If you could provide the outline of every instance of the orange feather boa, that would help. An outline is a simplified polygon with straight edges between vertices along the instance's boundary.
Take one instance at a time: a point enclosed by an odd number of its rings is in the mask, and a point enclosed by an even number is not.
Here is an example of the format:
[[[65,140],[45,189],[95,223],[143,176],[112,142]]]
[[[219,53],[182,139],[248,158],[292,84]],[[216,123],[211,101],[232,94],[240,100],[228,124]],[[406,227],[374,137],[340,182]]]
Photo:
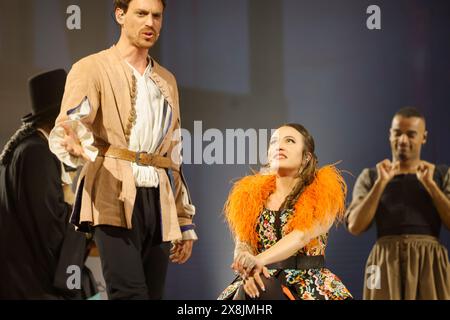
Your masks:
[[[290,218],[285,227],[287,233],[295,229],[302,231],[310,230],[319,223],[342,218],[345,210],[345,200],[347,188],[344,180],[339,171],[333,166],[329,165],[324,167],[319,170],[316,177],[313,181],[304,191],[299,198],[294,206],[294,213]],[[241,240],[250,244],[255,248],[259,239],[256,230],[256,224],[261,213],[270,194],[274,192],[276,187],[276,175],[257,175],[248,176],[243,178],[234,184],[224,208],[225,215],[233,234]]]

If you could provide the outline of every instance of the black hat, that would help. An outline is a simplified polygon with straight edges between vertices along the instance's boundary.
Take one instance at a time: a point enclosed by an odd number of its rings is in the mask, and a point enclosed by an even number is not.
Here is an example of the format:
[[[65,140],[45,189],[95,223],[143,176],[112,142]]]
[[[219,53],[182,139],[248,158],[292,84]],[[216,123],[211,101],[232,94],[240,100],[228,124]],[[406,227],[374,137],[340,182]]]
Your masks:
[[[65,70],[61,69],[58,69],[38,74],[32,77],[28,81],[30,98],[31,102],[32,112],[21,119],[25,123],[35,123],[39,121],[45,121],[54,122],[60,110],[60,107],[63,96],[67,74]]]

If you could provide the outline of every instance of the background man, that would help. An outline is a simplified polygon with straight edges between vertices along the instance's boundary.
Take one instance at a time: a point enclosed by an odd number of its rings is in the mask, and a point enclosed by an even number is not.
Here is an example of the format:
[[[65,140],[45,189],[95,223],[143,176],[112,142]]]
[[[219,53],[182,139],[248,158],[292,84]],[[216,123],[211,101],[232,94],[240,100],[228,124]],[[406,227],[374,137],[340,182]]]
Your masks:
[[[386,159],[377,164],[376,168],[364,169],[356,181],[353,193],[353,200],[346,214],[348,229],[352,234],[357,235],[367,230],[374,221],[376,225],[378,239],[369,256],[366,267],[373,266],[377,268],[373,277],[365,278],[364,299],[450,299],[450,268],[447,251],[438,241],[441,223],[450,229],[450,172],[448,166],[437,166],[421,159],[421,148],[426,142],[428,134],[424,117],[416,108],[407,107],[397,112],[393,118],[390,133],[390,141],[393,161]],[[380,275],[379,287],[376,280],[372,283],[369,279],[375,280]]]
[[[70,189],[71,179],[55,156],[49,149],[48,136],[58,113],[66,79],[66,72],[60,69],[40,74],[28,80],[33,112],[22,119],[23,125],[6,144],[0,158],[0,299],[54,299],[87,298],[95,293],[86,294],[78,290],[72,290],[67,285],[68,276],[72,275],[67,273],[68,267],[77,266],[82,271],[87,252],[85,235],[75,231],[69,220],[73,195]],[[75,278],[71,284],[77,285]],[[81,278],[78,282],[86,283]]]

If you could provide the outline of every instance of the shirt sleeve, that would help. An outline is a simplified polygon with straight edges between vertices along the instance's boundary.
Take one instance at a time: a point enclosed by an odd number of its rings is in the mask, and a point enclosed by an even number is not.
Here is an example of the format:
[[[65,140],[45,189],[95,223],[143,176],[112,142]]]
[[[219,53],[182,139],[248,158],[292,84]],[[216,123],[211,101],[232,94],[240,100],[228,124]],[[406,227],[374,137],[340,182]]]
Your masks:
[[[196,209],[192,202],[186,181],[182,169],[182,158],[181,153],[182,149],[181,130],[181,121],[179,115],[176,119],[176,124],[174,130],[171,143],[166,156],[170,157],[174,165],[178,168],[172,171],[174,195],[178,218],[178,220],[181,230],[183,240],[197,240],[198,238],[195,231],[195,225],[193,222],[193,218],[196,213]],[[173,88],[174,90],[175,105],[177,106],[177,113],[179,114],[179,98],[178,89],[175,78],[173,78],[175,84]]]
[[[54,128],[50,134],[49,141],[50,148],[57,156],[59,160],[72,167],[77,167],[84,164],[84,160],[80,158],[76,158],[72,156],[60,146],[61,141],[64,136],[64,130],[61,125],[63,123],[71,126],[77,134],[87,156],[94,162],[99,150],[92,146],[94,139],[92,132],[92,125],[96,117],[100,104],[100,87],[94,60],[88,57],[74,64],[67,77],[66,85],[61,107],[60,113],[56,120]]]
[[[345,223],[348,227],[348,217],[352,210],[365,198],[372,188],[373,184],[370,177],[370,169],[366,168],[361,173],[358,177],[354,186],[353,191],[352,198],[352,202],[348,208],[345,215]]]
[[[198,240],[198,238],[196,232],[192,229],[187,231],[182,232],[182,240]]]
[[[176,138],[176,135],[168,154],[169,156],[178,168],[178,170],[173,170],[172,172],[174,187],[174,194],[180,228],[182,232],[183,240],[196,240],[198,239],[194,229],[193,218],[196,213],[196,209],[192,202],[184,175],[183,175],[181,162],[181,138]],[[180,132],[179,123],[176,130]],[[179,133],[174,134],[178,135]]]
[[[443,190],[442,190],[446,196],[450,199],[450,168],[449,168],[444,178],[443,183]]]
[[[85,162],[84,158],[71,155],[61,144],[64,141],[65,131],[61,124],[64,124],[71,127],[76,134],[86,155],[89,157],[90,161],[95,161],[98,154],[98,149],[93,146],[94,141],[94,137],[92,133],[82,122],[85,117],[88,117],[91,110],[90,103],[86,97],[80,105],[70,111],[69,118],[68,120],[62,122],[51,131],[49,137],[49,146],[51,151],[57,156],[60,161],[69,166],[75,168],[83,166]]]

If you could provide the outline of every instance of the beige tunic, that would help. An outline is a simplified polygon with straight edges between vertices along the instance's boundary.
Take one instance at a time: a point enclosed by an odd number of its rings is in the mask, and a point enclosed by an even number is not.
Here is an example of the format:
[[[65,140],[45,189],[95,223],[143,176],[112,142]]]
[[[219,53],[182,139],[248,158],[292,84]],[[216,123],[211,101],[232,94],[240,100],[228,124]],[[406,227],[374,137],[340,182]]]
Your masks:
[[[87,115],[79,121],[93,134],[94,146],[109,145],[119,148],[127,149],[129,145],[126,132],[131,125],[130,116],[133,109],[133,98],[136,94],[136,83],[133,79],[131,67],[121,58],[115,46],[109,49],[87,57],[74,64],[68,76],[60,114],[56,121],[56,128],[69,119],[68,112],[79,106],[86,97],[88,100],[90,109]],[[79,223],[87,223],[94,226],[103,224],[128,228],[132,227],[131,220],[136,193],[136,187],[131,162],[95,156],[95,160],[84,164],[78,181],[84,180],[83,189],[78,186],[77,191],[81,196],[81,203]],[[181,171],[173,171],[173,190],[165,169],[156,168],[159,180],[163,242],[182,238],[180,227],[192,224],[192,218],[195,213],[195,208],[192,204]],[[181,164],[180,155],[180,116],[177,84],[173,75],[153,60],[149,76],[164,97],[171,109],[172,115],[170,126],[155,153],[162,156],[170,156],[175,163]]]

